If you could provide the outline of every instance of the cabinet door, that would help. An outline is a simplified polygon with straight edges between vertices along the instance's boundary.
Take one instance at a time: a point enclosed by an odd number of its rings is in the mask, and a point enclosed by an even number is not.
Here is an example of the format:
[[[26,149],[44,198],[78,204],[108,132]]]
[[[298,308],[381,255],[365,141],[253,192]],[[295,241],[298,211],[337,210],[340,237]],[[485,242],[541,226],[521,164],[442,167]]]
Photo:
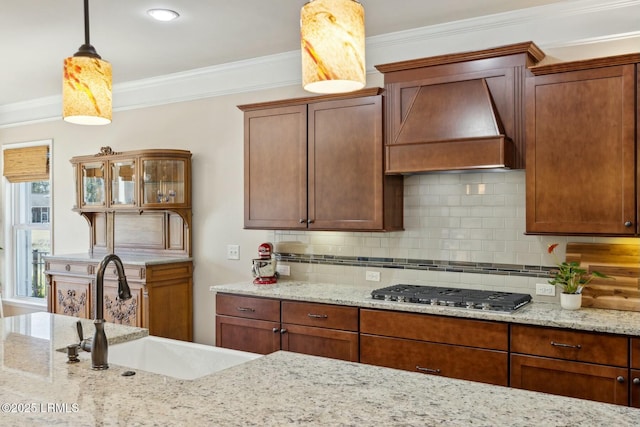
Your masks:
[[[379,229],[383,228],[383,163],[382,96],[377,96],[366,97],[309,104],[308,137],[309,149],[308,168],[308,215],[309,229],[333,229],[356,230]]]
[[[615,367],[532,356],[516,355],[511,355],[511,386],[517,388],[596,401],[625,405],[629,405],[629,392],[628,369]]]
[[[357,362],[359,359],[358,333],[346,331],[289,324],[283,324],[281,329],[282,341],[282,350],[337,359]]]
[[[279,229],[306,228],[307,214],[307,143],[306,139],[307,119],[307,105],[272,108],[246,112],[244,116],[244,215],[244,228]]]
[[[481,349],[387,337],[368,335],[362,334],[360,338],[360,361],[363,363],[405,370],[506,386],[508,385],[508,359],[507,352]]]
[[[110,206],[115,207],[137,206],[137,188],[138,177],[137,177],[135,160],[118,160],[109,163],[110,171]]]
[[[135,287],[130,284],[132,298],[127,300],[122,300],[118,299],[118,281],[104,281],[104,290],[103,313],[105,321],[113,323],[139,327],[147,327],[143,322],[143,308],[142,304],[143,298],[143,290],[139,287]]]
[[[53,275],[51,278],[51,288],[52,295],[51,297],[52,305],[51,309],[53,313],[83,318],[91,318],[92,314],[90,309],[91,303],[91,297],[92,279],[86,278],[81,278]]]
[[[217,315],[216,318],[216,346],[255,353],[262,354],[268,354],[280,350],[280,322],[275,322],[258,320]]]
[[[630,379],[631,377],[631,386],[630,405],[633,407],[640,408],[640,369],[633,369],[629,372],[631,373]]]
[[[80,204],[82,209],[83,208],[106,207],[107,194],[106,193],[106,176],[107,172],[105,162],[95,162],[93,163],[82,163],[80,166],[81,181],[80,194]]]
[[[636,231],[635,170],[635,74],[633,64],[537,76],[526,81],[527,112],[526,229],[528,233],[602,234],[633,235]]]
[[[190,205],[190,189],[188,179],[190,176],[190,162],[186,159],[180,159],[173,157],[165,158],[143,158],[140,160],[142,165],[142,206],[153,207],[186,207]]]

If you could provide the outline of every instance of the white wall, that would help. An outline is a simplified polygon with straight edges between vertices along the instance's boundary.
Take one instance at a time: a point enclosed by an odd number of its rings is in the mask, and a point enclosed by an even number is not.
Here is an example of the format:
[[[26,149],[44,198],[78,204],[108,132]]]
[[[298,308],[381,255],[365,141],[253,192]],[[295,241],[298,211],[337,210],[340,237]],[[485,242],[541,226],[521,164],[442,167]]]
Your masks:
[[[299,69],[298,54],[278,56],[268,63],[270,72],[265,73],[265,61],[245,62],[240,69],[226,67],[215,80],[219,68],[213,69],[204,83],[185,73],[183,80],[169,79],[144,86],[138,93],[128,85],[126,91],[115,86],[113,123],[103,127],[84,127],[64,123],[59,117],[59,100],[34,102],[32,108],[0,109],[0,145],[53,138],[53,237],[55,254],[84,252],[88,247],[88,230],[84,219],[71,211],[73,194],[72,169],[68,160],[73,156],[97,153],[103,145],[118,151],[147,148],[179,148],[193,151],[194,338],[196,342],[214,344],[214,297],[208,290],[210,285],[250,279],[250,263],[260,242],[276,240],[275,232],[243,230],[243,129],[242,114],[235,105],[309,95],[290,79]],[[587,1],[569,2],[551,7],[417,30],[370,39],[367,43],[368,69],[373,70],[373,65],[406,59],[485,48],[529,40],[533,40],[555,59],[574,59],[639,51],[638,1]],[[238,262],[226,260],[226,244],[240,244],[241,258]],[[382,76],[372,70],[367,86],[382,86]],[[494,246],[483,249],[497,254],[502,246],[499,237],[493,239]],[[421,232],[422,226],[409,217],[408,226]],[[389,239],[402,239],[407,236],[395,232]],[[277,67],[287,71],[286,77],[280,78]],[[166,105],[148,106],[171,101]]]

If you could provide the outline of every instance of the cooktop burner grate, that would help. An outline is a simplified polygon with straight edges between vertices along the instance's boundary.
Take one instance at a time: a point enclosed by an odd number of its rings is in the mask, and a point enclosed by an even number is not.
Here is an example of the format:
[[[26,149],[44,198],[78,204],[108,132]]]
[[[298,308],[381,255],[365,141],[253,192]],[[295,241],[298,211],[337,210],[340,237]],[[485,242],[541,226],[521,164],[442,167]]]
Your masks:
[[[447,306],[474,309],[512,312],[530,302],[532,297],[528,294],[492,291],[419,285],[399,284],[371,291],[372,299],[402,302]]]

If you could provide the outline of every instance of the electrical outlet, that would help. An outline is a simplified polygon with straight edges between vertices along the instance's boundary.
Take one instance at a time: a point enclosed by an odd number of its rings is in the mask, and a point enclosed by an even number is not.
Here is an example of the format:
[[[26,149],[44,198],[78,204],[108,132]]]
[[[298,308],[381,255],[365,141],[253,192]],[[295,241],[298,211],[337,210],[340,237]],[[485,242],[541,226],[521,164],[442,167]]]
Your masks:
[[[368,281],[372,281],[379,282],[380,280],[380,272],[372,271],[366,271],[365,280]]]
[[[232,260],[239,260],[240,256],[239,252],[240,248],[239,245],[227,245],[227,259]]]
[[[537,283],[536,286],[536,295],[553,296],[555,296],[556,292],[556,290],[554,285],[541,283]]]
[[[276,268],[276,270],[280,276],[290,276],[290,265],[278,264]]]

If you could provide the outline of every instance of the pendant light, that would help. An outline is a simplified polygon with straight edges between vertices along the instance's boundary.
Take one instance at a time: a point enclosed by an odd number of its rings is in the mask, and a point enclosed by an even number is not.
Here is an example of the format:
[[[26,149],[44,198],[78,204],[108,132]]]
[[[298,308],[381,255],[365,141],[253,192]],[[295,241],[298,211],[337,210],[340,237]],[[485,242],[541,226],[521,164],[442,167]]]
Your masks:
[[[103,60],[90,43],[89,34],[89,13],[88,0],[84,0],[84,18],[85,42],[74,55],[64,60],[62,101],[63,105],[63,119],[71,123],[89,125],[102,125],[110,123],[112,118],[112,71],[111,64]]]
[[[316,93],[336,93],[349,92],[363,88],[366,83],[364,9],[357,0],[311,0],[301,8],[301,36],[302,74],[303,86],[305,90]]]

